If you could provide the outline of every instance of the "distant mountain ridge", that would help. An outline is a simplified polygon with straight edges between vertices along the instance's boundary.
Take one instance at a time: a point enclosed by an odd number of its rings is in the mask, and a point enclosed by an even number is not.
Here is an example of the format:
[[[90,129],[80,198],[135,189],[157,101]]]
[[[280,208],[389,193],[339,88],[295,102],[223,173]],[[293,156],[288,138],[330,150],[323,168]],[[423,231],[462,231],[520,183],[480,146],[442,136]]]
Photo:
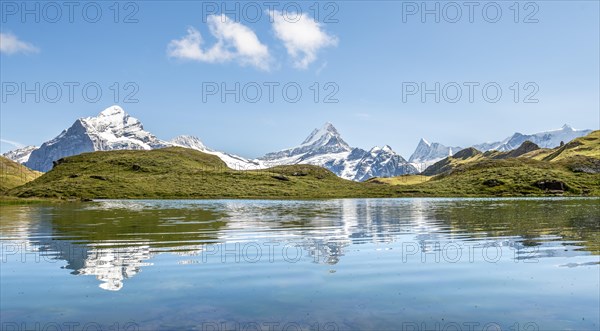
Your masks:
[[[330,170],[340,177],[351,180],[361,181],[374,177],[387,177],[417,173],[418,171],[403,158],[392,150],[390,146],[374,147],[369,151],[351,147],[345,142],[335,127],[330,123],[325,123],[321,128],[313,130],[309,136],[298,146],[265,155],[257,160],[265,167],[280,165],[301,164],[308,164],[321,166]]]
[[[541,148],[536,144],[528,140],[524,141],[519,147],[506,151],[490,150],[482,152],[473,147],[466,148],[429,166],[422,174],[428,176],[432,176],[451,173],[454,170],[467,165],[480,164],[490,161],[517,159],[522,161],[527,160],[534,160],[551,162],[555,162],[568,159],[572,162],[570,169],[576,172],[585,172],[593,174],[600,174],[600,130],[591,132],[585,136],[576,138],[565,144],[552,148]]]
[[[559,146],[561,142],[567,143],[576,138],[584,136],[592,132],[592,130],[576,130],[565,123],[560,129],[529,134],[516,133],[509,137],[501,141],[496,142],[479,144],[472,146],[481,151],[495,150],[500,151],[509,151],[517,148],[522,145],[525,141],[529,141],[537,145],[541,148],[553,148]]]
[[[516,133],[500,141],[476,144],[471,146],[482,152],[493,150],[504,152],[516,149],[527,140],[541,148],[554,148],[559,146],[561,142],[566,143],[572,140],[586,135],[592,132],[592,130],[576,130],[566,124],[559,129],[530,134]],[[422,138],[415,151],[408,160],[422,171],[429,166],[449,156],[451,156],[462,149],[461,147],[447,147],[438,143],[430,143]]]
[[[228,167],[238,170],[248,170],[261,169],[281,165],[308,164],[321,166],[330,170],[342,178],[359,181],[376,176],[396,176],[406,174],[413,174],[418,171],[388,146],[383,148],[375,147],[369,151],[350,147],[331,123],[326,123],[322,128],[314,130],[299,146],[268,154],[261,158],[254,160],[212,149],[206,146],[197,137],[181,135],[170,141],[161,140],[151,133],[144,130],[142,123],[129,115],[120,106],[112,106],[102,111],[98,116],[82,118],[75,121],[72,126],[62,132],[58,136],[36,148],[32,146],[12,151],[5,154],[7,158],[17,161],[32,169],[45,172],[51,170],[54,162],[62,158],[88,152],[119,150],[150,150],[176,146],[189,148],[217,156],[226,163]]]
[[[363,181],[373,177],[393,177],[401,175],[418,173],[437,162],[462,150],[464,148],[432,143],[422,138],[408,161],[398,154],[388,145],[381,147],[376,146],[368,150],[350,146],[331,123],[326,123],[320,128],[314,129],[300,145],[276,152],[269,153],[257,159],[249,159],[236,155],[214,150],[205,145],[197,137],[181,135],[167,142],[144,130],[142,123],[129,115],[120,106],[110,106],[95,117],[87,117],[76,120],[73,125],[48,142],[43,143],[40,147],[30,146],[5,153],[4,156],[35,170],[46,172],[52,169],[54,161],[64,157],[95,151],[126,150],[149,150],[176,146],[189,148],[217,156],[226,163],[228,167],[238,170],[248,170],[261,169],[281,165],[308,164],[320,166],[330,170],[342,178],[357,181]],[[518,148],[523,142],[528,140],[542,148],[552,148],[587,134],[592,130],[575,130],[566,124],[561,129],[528,135],[517,133],[501,141],[471,146],[483,152],[490,150],[508,151]]]

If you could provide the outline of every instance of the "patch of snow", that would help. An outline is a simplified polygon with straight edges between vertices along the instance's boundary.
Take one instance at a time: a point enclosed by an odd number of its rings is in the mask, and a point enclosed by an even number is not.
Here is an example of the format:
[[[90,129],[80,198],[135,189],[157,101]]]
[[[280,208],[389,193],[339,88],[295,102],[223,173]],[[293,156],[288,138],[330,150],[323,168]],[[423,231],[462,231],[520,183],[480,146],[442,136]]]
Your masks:
[[[25,147],[13,150],[3,154],[3,156],[9,159],[18,163],[22,164],[26,163],[29,159],[32,152],[38,148],[35,146],[27,146]]]

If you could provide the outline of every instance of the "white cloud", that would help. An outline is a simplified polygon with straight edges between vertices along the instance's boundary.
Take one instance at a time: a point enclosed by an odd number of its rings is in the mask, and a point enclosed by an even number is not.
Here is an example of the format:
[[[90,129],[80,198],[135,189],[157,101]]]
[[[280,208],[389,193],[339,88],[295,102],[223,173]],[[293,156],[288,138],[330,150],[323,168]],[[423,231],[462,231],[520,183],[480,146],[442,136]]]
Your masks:
[[[305,69],[313,62],[317,59],[317,54],[320,49],[330,46],[335,46],[339,43],[337,37],[327,34],[321,25],[311,18],[303,14],[298,19],[291,20],[286,18],[282,12],[278,11],[269,11],[273,23],[273,27],[276,37],[281,40],[286,48],[288,53],[294,60],[294,65],[298,68]]]
[[[205,49],[202,48],[204,41],[200,32],[192,27],[188,28],[187,35],[180,39],[171,41],[168,46],[167,52],[170,57],[192,60],[211,63],[219,63],[231,61],[236,61],[242,65],[251,65],[263,70],[269,70],[269,66],[271,62],[271,58],[268,47],[260,42],[253,30],[242,24],[233,21],[225,15],[210,15],[207,19],[210,32],[217,40],[215,44],[209,48]]]
[[[19,40],[14,34],[8,33],[0,33],[0,53],[11,55],[13,54],[22,53],[26,54],[39,52],[39,49],[30,43]]]

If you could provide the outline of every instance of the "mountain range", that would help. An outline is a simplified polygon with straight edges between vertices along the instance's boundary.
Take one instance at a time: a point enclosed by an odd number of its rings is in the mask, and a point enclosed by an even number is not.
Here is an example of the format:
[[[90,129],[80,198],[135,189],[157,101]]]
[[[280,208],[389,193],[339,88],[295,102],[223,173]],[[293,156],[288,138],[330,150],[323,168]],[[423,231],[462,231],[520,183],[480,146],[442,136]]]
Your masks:
[[[417,173],[416,169],[388,146],[382,148],[375,147],[368,151],[351,147],[345,142],[332,124],[326,123],[322,128],[314,130],[299,146],[266,155],[264,157],[252,160],[239,156],[214,150],[206,146],[197,137],[182,135],[168,141],[162,140],[144,129],[142,123],[129,115],[120,106],[112,106],[102,111],[98,116],[79,119],[53,139],[42,144],[39,148],[32,146],[8,152],[4,156],[35,170],[46,172],[53,168],[53,162],[65,157],[93,151],[132,150],[149,150],[176,146],[189,148],[217,156],[233,169],[242,170],[262,169],[279,165],[302,164],[310,164],[324,167],[346,179],[361,181],[375,176],[386,177]]]
[[[396,153],[389,146],[379,147],[374,147],[368,151],[360,148],[351,147],[344,141],[339,133],[331,123],[326,123],[323,127],[314,130],[299,146],[267,154],[257,160],[265,167],[294,164],[308,164],[321,166],[326,168],[343,178],[358,181],[362,181],[374,177],[390,177],[407,174],[417,174],[417,169]]]
[[[558,147],[561,143],[567,143],[576,138],[584,136],[592,132],[592,130],[575,130],[570,126],[565,124],[559,129],[530,134],[515,133],[501,141],[481,143],[476,145],[468,146],[482,152],[493,151],[507,152],[516,149],[526,141],[530,141],[541,148],[553,148]],[[464,149],[463,147],[449,147],[439,143],[431,143],[422,138],[415,151],[409,159],[409,162],[421,172],[437,162],[454,154]]]
[[[482,152],[493,150],[504,152],[515,149],[522,145],[525,141],[529,141],[537,145],[541,148],[553,148],[558,146],[562,143],[567,143],[576,138],[584,136],[592,132],[592,130],[576,130],[565,123],[560,129],[531,134],[516,133],[509,137],[501,141],[489,143],[485,143],[471,146]]]
[[[182,135],[168,141],[162,140],[144,129],[142,123],[129,115],[120,106],[111,106],[95,117],[80,118],[70,127],[51,140],[44,143],[39,147],[29,146],[8,152],[3,155],[16,162],[21,163],[34,170],[46,172],[52,169],[54,162],[62,158],[87,152],[118,150],[149,150],[176,146],[189,148],[217,156],[231,168],[239,170],[262,169],[279,165],[308,164],[321,166],[330,170],[342,178],[357,181],[363,181],[373,177],[390,177],[421,172],[431,165],[461,150],[461,147],[448,147],[439,143],[430,143],[422,138],[415,151],[408,161],[392,150],[391,146],[374,147],[369,150],[348,146],[332,123],[326,123],[320,128],[315,130],[298,146],[267,154],[257,159],[249,159],[209,148],[197,137]],[[492,150],[507,151],[517,148],[525,141],[529,140],[541,147],[552,148],[578,137],[588,134],[592,130],[575,130],[565,124],[561,129],[528,135],[517,133],[501,141],[471,146],[482,151]]]

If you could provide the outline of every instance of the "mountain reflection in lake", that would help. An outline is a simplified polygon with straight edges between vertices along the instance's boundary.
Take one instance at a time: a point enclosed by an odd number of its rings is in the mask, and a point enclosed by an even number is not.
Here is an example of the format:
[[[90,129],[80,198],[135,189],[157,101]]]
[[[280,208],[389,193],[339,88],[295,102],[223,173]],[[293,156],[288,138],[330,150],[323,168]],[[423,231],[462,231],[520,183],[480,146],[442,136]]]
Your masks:
[[[2,243],[2,323],[95,322],[103,325],[130,322],[141,329],[206,328],[207,323],[281,323],[294,321],[302,328],[336,329],[399,329],[417,326],[421,329],[443,328],[451,323],[484,325],[491,323],[504,329],[517,323],[540,329],[599,329],[600,216],[598,199],[352,199],[317,201],[103,201],[91,203],[44,206],[3,206],[0,216],[0,239]]]

